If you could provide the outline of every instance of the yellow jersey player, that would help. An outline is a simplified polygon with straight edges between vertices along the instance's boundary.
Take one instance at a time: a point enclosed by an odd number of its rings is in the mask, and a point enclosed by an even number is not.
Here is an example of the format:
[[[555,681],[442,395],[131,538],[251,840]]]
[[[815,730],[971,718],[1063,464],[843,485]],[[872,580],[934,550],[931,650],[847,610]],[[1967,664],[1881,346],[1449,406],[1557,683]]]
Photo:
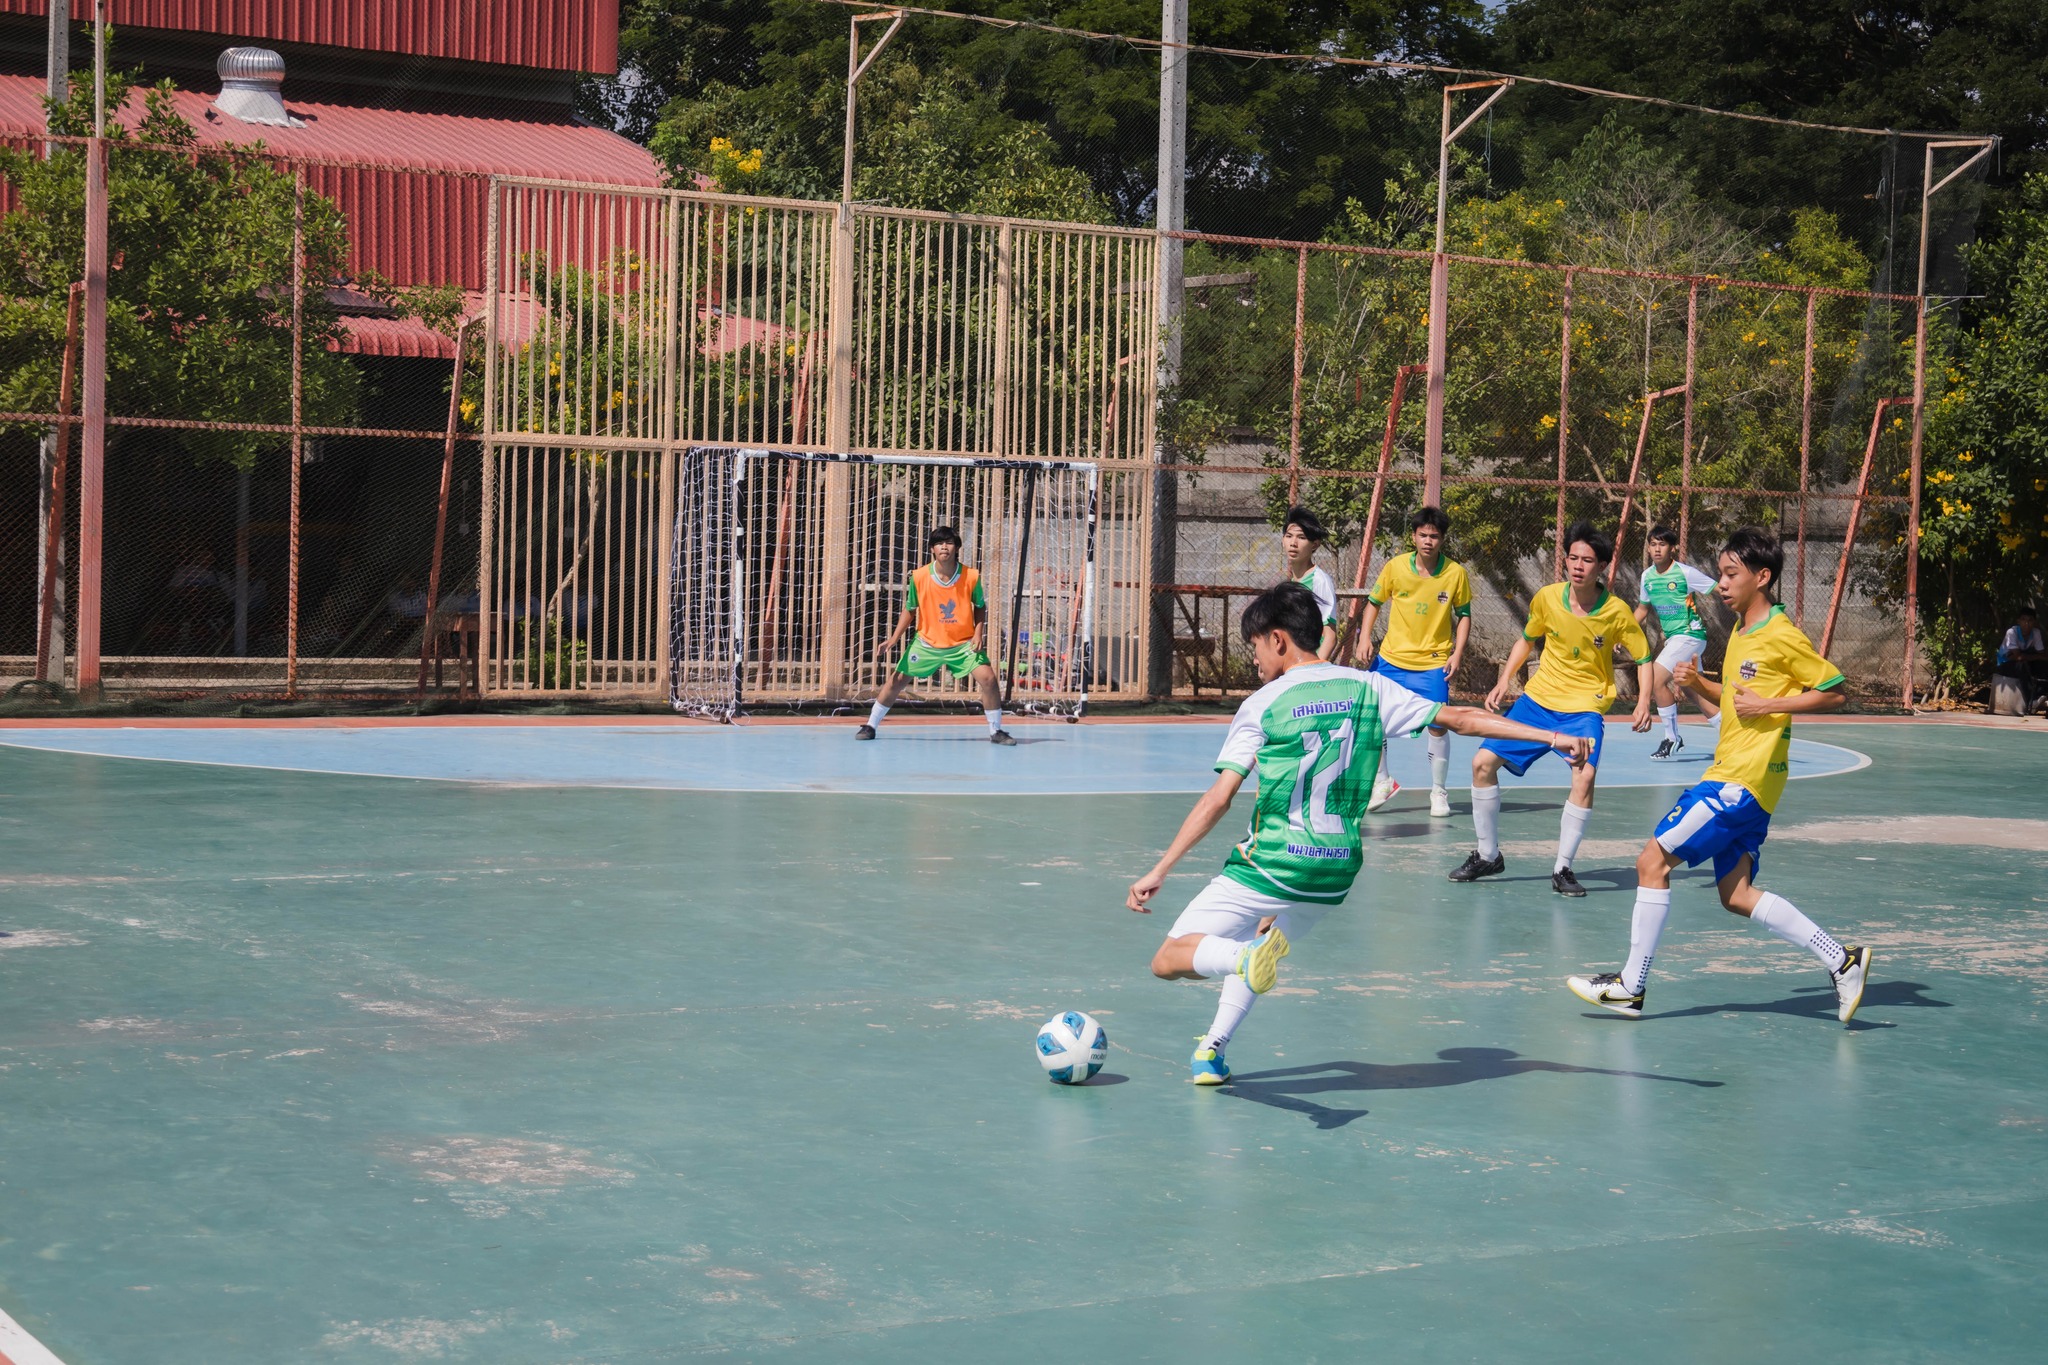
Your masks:
[[[907,631],[916,630],[870,710],[868,721],[857,729],[855,739],[872,741],[892,705],[913,680],[931,677],[944,668],[957,678],[972,679],[979,691],[992,743],[1007,746],[1017,743],[1005,729],[996,674],[985,652],[987,609],[978,571],[960,563],[960,534],[951,526],[939,526],[929,534],[926,545],[932,561],[911,573],[905,591],[905,604],[894,629],[877,653],[883,660],[894,656]]]
[[[1605,588],[1606,569],[1615,551],[1611,537],[1582,521],[1566,532],[1566,582],[1550,584],[1533,595],[1523,637],[1515,643],[1486,704],[1499,711],[1536,642],[1543,642],[1540,664],[1526,691],[1507,711],[1508,718],[1592,740],[1592,761],[1573,771],[1570,794],[1562,810],[1558,849],[1551,880],[1553,892],[1572,898],[1586,895],[1571,868],[1590,819],[1605,716],[1616,696],[1614,651],[1624,649],[1637,666],[1638,699],[1633,728],[1639,733],[1651,728],[1648,641],[1630,606]],[[1543,747],[1489,739],[1475,755],[1473,765],[1473,818],[1478,847],[1450,876],[1451,881],[1468,882],[1500,874],[1506,866],[1498,844],[1499,770],[1505,766],[1518,777],[1547,750]]]
[[[1450,682],[1459,669],[1471,627],[1471,588],[1466,569],[1443,552],[1450,521],[1440,509],[1425,505],[1414,512],[1410,522],[1414,553],[1387,561],[1366,601],[1358,645],[1359,663],[1438,703],[1448,703]],[[1450,749],[1447,731],[1431,726],[1426,742],[1432,780],[1430,815],[1441,819],[1452,814],[1447,789]],[[1384,751],[1368,809],[1376,812],[1399,791],[1399,786],[1385,770]],[[1382,610],[1387,614],[1386,634],[1376,660],[1372,633]]]
[[[1747,526],[1732,534],[1720,554],[1717,593],[1735,615],[1719,685],[1701,678],[1695,661],[1680,662],[1673,678],[1705,704],[1718,705],[1720,729],[1713,762],[1701,782],[1686,791],[1657,827],[1636,861],[1639,881],[1628,956],[1621,972],[1569,977],[1566,984],[1581,999],[1632,1019],[1642,1015],[1649,970],[1670,908],[1671,871],[1682,861],[1690,867],[1711,859],[1722,906],[1820,958],[1837,992],[1837,1018],[1848,1024],[1863,998],[1872,956],[1866,947],[1841,945],[1783,897],[1754,886],[1770,819],[1788,781],[1791,717],[1833,711],[1843,706],[1842,677],[1771,598],[1784,563],[1781,545],[1768,532]]]

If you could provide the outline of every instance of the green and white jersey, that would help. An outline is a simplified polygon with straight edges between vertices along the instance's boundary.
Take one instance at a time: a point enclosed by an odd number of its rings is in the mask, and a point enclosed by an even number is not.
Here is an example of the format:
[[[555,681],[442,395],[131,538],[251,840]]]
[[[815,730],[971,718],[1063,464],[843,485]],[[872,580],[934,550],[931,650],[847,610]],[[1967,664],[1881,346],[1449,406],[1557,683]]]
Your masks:
[[[1309,590],[1316,599],[1325,626],[1334,626],[1338,625],[1337,595],[1333,578],[1328,572],[1319,566],[1313,566],[1306,575],[1296,580]]]
[[[1692,595],[1715,591],[1715,580],[1675,559],[1670,569],[1661,573],[1647,568],[1640,579],[1642,599],[1656,614],[1666,640],[1684,636],[1704,641],[1707,637],[1705,627],[1692,604]]]
[[[1257,791],[1248,833],[1227,858],[1223,875],[1252,889],[1292,900],[1331,903],[1343,901],[1362,864],[1360,827],[1386,735],[1408,736],[1432,723],[1441,707],[1379,674],[1319,662],[1297,666],[1257,691],[1238,709],[1215,765],[1217,770],[1257,776]]]

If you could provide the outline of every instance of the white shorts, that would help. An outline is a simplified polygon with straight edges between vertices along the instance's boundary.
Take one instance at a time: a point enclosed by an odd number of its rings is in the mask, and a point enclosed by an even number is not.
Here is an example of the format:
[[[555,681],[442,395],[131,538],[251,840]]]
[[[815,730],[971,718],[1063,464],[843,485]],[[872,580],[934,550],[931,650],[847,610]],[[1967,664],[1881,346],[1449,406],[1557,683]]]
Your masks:
[[[1688,635],[1667,638],[1654,661],[1668,672],[1674,671],[1678,664],[1689,661],[1697,661],[1703,656],[1706,646],[1705,640]]]
[[[1248,943],[1257,937],[1259,922],[1267,916],[1278,916],[1278,925],[1290,940],[1297,940],[1309,933],[1332,906],[1328,904],[1289,900],[1256,891],[1230,878],[1218,874],[1190,902],[1170,928],[1168,937],[1200,934]]]

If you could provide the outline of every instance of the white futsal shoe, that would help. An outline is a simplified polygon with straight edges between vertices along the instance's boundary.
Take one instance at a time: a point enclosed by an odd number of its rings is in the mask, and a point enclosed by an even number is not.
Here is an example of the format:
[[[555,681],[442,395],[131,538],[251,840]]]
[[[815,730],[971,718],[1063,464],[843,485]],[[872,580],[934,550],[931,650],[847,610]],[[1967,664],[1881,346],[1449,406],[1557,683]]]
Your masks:
[[[1449,818],[1453,813],[1447,790],[1441,786],[1432,788],[1429,814],[1434,818]]]

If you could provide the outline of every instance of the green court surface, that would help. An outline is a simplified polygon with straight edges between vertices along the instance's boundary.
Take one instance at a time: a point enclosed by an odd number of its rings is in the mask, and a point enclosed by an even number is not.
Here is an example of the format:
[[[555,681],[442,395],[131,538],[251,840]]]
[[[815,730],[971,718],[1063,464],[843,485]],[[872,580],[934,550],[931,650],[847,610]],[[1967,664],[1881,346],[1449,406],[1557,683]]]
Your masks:
[[[1870,765],[1791,785],[1767,846],[1763,879],[1843,939],[1875,946],[1875,985],[1847,1030],[1817,962],[1719,910],[1704,872],[1683,876],[1642,1022],[1591,1012],[1562,988],[1567,971],[1615,966],[1626,944],[1635,852],[1677,787],[1603,790],[1579,869],[1592,895],[1563,902],[1546,885],[1560,791],[1510,791],[1503,820],[1509,875],[1471,888],[1444,881],[1470,840],[1469,818],[1431,822],[1411,800],[1373,819],[1366,878],[1290,959],[1229,1050],[1239,1082],[1218,1092],[1188,1085],[1185,1057],[1213,1007],[1212,987],[1153,981],[1146,963],[1174,913],[1219,863],[1233,817],[1142,918],[1120,904],[1186,812],[1186,795],[866,795],[491,786],[0,750],[0,1307],[67,1365],[220,1365],[427,1360],[583,1365],[722,1357],[776,1362],[2040,1360],[2048,1277],[2048,741],[2029,731],[1876,723],[1802,727]],[[1083,1089],[1048,1085],[1031,1055],[1036,1025],[1065,1007],[1095,1011],[1114,1043],[1106,1075]]]

